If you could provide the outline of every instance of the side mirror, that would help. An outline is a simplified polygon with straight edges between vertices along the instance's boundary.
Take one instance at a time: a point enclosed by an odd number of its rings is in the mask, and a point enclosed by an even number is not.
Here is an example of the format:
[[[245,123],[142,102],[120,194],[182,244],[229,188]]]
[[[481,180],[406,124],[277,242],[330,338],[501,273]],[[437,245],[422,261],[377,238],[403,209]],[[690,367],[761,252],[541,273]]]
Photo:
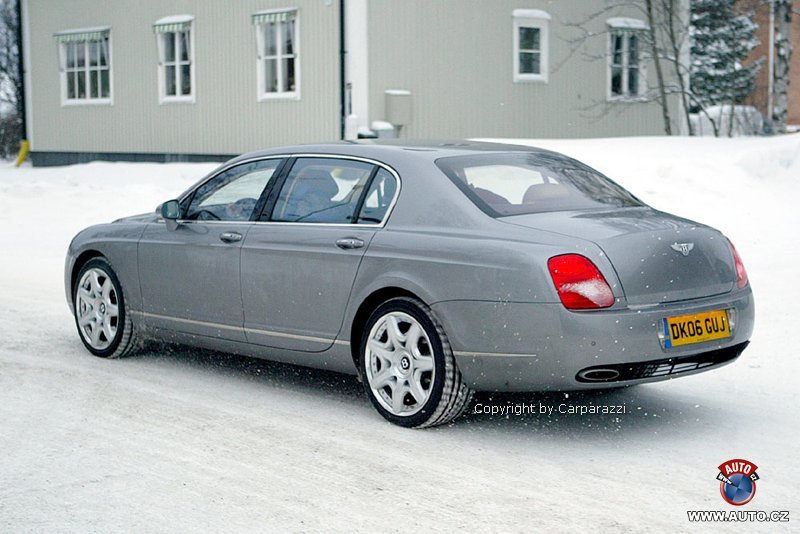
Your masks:
[[[175,230],[178,226],[177,220],[180,218],[180,207],[177,200],[170,200],[161,204],[159,208],[160,216],[164,219],[168,229],[171,230]]]

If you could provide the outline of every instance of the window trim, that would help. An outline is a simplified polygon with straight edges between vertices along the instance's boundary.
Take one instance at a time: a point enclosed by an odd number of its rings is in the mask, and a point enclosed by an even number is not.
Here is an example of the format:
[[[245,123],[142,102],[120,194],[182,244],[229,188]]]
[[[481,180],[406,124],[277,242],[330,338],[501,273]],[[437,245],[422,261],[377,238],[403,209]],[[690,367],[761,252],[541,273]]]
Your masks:
[[[219,168],[185,192],[178,199],[179,204],[194,195],[195,191],[209,181],[233,167],[262,160],[273,159],[286,159],[276,172],[275,180],[271,181],[264,193],[266,201],[255,221],[249,221],[250,224],[282,226],[280,225],[300,225],[318,227],[368,228],[384,228],[389,219],[398,201],[402,188],[402,179],[395,169],[385,163],[373,159],[350,155],[329,153],[284,153],[268,155],[263,155],[231,162]],[[317,158],[340,159],[359,161],[377,166],[385,169],[393,175],[397,183],[397,187],[393,198],[381,222],[360,224],[355,222],[345,223],[290,222],[261,220],[262,215],[270,215],[271,206],[269,206],[274,191],[279,191],[296,158]],[[225,221],[202,221],[203,224],[225,224]],[[180,219],[176,222],[181,224],[196,223],[196,221]]]
[[[62,107],[83,106],[109,106],[113,105],[114,86],[112,42],[111,26],[74,29],[60,31],[54,34],[58,45],[60,97]],[[82,34],[99,34],[104,39],[108,40],[107,56],[109,77],[109,96],[105,98],[68,98],[67,87],[67,57],[66,45],[78,42],[86,46],[86,43],[99,40],[89,38],[70,40],[67,36],[76,36]],[[88,83],[89,75],[89,59],[87,54],[86,59],[85,70]]]
[[[299,8],[294,7],[287,7],[260,11],[252,15],[253,25],[255,29],[257,93],[257,101],[262,102],[278,100],[292,100],[297,101],[301,100],[301,49],[300,45],[301,28]],[[264,66],[265,58],[261,55],[264,49],[265,23],[260,21],[259,18],[266,15],[279,15],[284,13],[293,14],[294,26],[294,39],[293,46],[295,85],[295,91],[288,91],[266,92],[264,76],[265,78]],[[281,60],[284,56],[283,51],[283,40],[278,36],[278,47],[276,51],[276,58],[278,62],[278,76],[279,88],[281,85]]]
[[[646,54],[642,47],[644,32],[650,29],[645,21],[632,18],[617,17],[607,19],[608,32],[606,66],[606,99],[610,102],[643,102],[648,101],[647,94],[647,81]],[[629,48],[630,44],[629,37],[636,34],[639,42],[638,61],[638,86],[636,94],[625,93],[617,95],[612,93],[613,40],[615,36],[622,36],[623,40],[622,55],[622,71],[623,75],[622,86],[627,89],[629,73]]]
[[[512,37],[513,47],[513,83],[548,83],[549,77],[549,22],[552,18],[546,11],[531,9],[516,9],[512,12],[513,22],[513,33]],[[520,41],[519,36],[520,28],[535,28],[540,30],[540,70],[539,74],[520,73]]]
[[[196,62],[195,29],[194,18],[191,14],[181,16],[170,16],[159,19],[153,25],[153,30],[155,34],[157,43],[157,71],[159,104],[185,103],[190,104],[196,103]],[[172,34],[176,44],[175,51],[176,57],[175,61],[176,77],[179,70],[180,60],[178,59],[179,51],[177,45],[180,33],[189,31],[189,42],[190,50],[189,59],[191,92],[187,95],[166,95],[166,78],[165,47],[164,42],[166,34]],[[175,24],[183,25],[182,29],[171,29],[167,31],[159,31],[159,27],[167,26]]]

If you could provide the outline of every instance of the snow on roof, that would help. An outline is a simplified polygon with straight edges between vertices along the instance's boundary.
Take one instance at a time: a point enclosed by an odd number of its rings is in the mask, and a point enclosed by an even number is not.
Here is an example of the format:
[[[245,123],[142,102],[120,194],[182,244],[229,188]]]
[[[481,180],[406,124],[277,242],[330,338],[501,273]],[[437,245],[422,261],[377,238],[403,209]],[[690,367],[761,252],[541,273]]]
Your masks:
[[[644,21],[639,19],[624,17],[614,17],[606,20],[607,25],[612,28],[630,29],[637,30],[649,30],[649,25]]]
[[[545,11],[537,9],[513,9],[512,16],[516,18],[534,18],[539,19],[550,20],[551,16]]]
[[[190,22],[194,20],[194,15],[183,14],[185,15],[173,15],[164,17],[159,19],[154,22],[154,25],[158,25],[177,24],[183,23]]]
[[[97,27],[81,28],[61,30],[53,34],[57,36],[62,35],[67,35],[79,33],[86,33],[103,32],[108,31],[112,28],[109,26],[99,26]]]

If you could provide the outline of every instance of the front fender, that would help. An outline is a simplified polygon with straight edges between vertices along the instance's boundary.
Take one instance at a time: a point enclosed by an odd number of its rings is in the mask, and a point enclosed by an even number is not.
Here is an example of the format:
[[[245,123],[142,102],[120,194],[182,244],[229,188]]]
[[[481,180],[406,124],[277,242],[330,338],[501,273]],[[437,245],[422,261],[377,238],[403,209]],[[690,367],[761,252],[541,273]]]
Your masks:
[[[64,284],[67,302],[72,313],[74,307],[72,291],[73,277],[85,261],[96,256],[103,256],[111,265],[121,283],[126,305],[130,310],[142,310],[142,300],[139,282],[138,263],[138,244],[145,228],[145,224],[131,223],[112,223],[89,227],[77,234],[69,245],[65,261]]]

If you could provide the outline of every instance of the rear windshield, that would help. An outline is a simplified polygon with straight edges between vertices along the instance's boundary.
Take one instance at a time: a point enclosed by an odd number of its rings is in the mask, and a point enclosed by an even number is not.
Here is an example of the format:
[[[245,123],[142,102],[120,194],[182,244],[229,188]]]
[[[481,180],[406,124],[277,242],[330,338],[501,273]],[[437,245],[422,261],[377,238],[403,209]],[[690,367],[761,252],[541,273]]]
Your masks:
[[[554,211],[615,207],[643,206],[641,202],[623,188],[593,169],[567,157],[548,153],[494,153],[443,158],[436,161],[440,169],[481,209],[493,217]]]

